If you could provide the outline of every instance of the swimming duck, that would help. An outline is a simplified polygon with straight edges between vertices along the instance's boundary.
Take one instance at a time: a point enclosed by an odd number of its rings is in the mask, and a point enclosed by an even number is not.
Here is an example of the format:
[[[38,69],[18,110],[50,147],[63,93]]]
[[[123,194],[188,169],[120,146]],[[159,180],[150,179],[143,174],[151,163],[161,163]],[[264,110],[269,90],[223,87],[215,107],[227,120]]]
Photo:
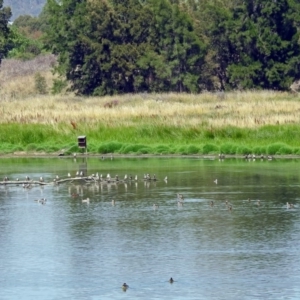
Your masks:
[[[219,155],[219,159],[221,160],[225,159],[225,155],[221,153]]]
[[[294,208],[294,204],[287,202],[286,205],[287,205],[287,209],[289,209]]]
[[[90,199],[88,198],[84,199],[83,198],[82,203],[89,203]]]
[[[169,279],[170,284],[171,282],[171,285],[174,281],[172,277]]]
[[[177,194],[177,198],[181,200],[179,201],[184,201],[184,198],[182,194],[178,193]]]
[[[157,204],[153,204],[153,209],[158,209],[159,207],[159,205]]]
[[[129,287],[126,283],[123,283],[122,288],[125,292]]]
[[[211,200],[210,205],[212,208],[214,206],[214,202],[215,201]]]

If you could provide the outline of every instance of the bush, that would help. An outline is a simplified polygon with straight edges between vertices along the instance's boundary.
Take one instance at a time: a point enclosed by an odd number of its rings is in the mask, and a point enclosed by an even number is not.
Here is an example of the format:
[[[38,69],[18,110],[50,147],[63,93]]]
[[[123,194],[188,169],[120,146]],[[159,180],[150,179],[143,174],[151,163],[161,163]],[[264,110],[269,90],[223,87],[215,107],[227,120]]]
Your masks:
[[[271,155],[280,154],[280,148],[281,149],[282,149],[281,151],[285,151],[284,149],[289,147],[285,144],[281,143],[276,143],[269,145],[267,148],[267,154]]]
[[[37,73],[36,73],[34,78],[35,80],[35,89],[38,94],[43,94],[41,95],[47,94],[47,86],[45,77],[43,77],[39,72]]]
[[[123,145],[122,143],[116,142],[113,141],[113,142],[104,143],[99,146],[98,149],[98,153],[104,154],[108,153],[112,153],[117,152],[120,150]]]
[[[186,148],[188,149],[186,149],[188,154],[197,154],[201,152],[201,148],[197,146],[193,145],[191,145]]]
[[[213,144],[208,144],[210,143],[206,144],[203,147],[203,154],[207,154],[220,152],[219,151],[219,147]]]
[[[67,82],[65,80],[55,79],[54,78],[53,83],[51,90],[51,93],[54,95],[59,94],[63,92],[63,90],[67,88]]]
[[[236,148],[236,152],[237,154],[241,154],[245,155],[248,154],[252,152],[252,149],[246,146],[241,146]]]
[[[122,147],[119,152],[124,154],[133,153],[137,153],[141,151],[141,149],[148,148],[144,145],[138,144],[129,144],[127,145]]]
[[[220,152],[224,154],[236,154],[237,150],[237,146],[235,144],[229,143],[225,143],[220,146]]]

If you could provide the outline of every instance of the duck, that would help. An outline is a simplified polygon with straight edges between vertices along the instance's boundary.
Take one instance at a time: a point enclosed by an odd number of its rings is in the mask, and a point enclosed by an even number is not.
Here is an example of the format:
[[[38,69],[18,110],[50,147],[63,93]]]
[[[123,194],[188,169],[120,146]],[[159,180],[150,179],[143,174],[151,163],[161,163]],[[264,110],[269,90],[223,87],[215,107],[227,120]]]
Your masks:
[[[169,279],[170,284],[171,282],[171,285],[174,281],[172,277]]]
[[[212,199],[210,202],[210,206],[213,207],[214,205],[214,201]]]
[[[122,288],[125,292],[129,287],[130,286],[125,283],[123,283]]]
[[[168,181],[168,177],[166,176],[165,175],[164,181],[168,182],[166,181]]]
[[[256,205],[259,206],[261,205],[260,200],[257,200]]]
[[[90,199],[88,198],[84,199],[83,198],[82,203],[89,203]]]
[[[216,184],[218,184],[218,179],[215,179],[214,182]]]
[[[179,201],[184,201],[184,198],[182,194],[178,193],[177,194],[177,198],[181,200]]]
[[[155,210],[159,208],[159,205],[157,204],[153,204],[153,209],[155,209]]]
[[[228,208],[231,213],[232,210],[232,204],[231,206],[230,204]]]
[[[181,201],[177,201],[178,206],[183,206],[183,202]]]
[[[287,209],[289,209],[294,208],[294,204],[287,202],[286,205],[287,205]]]
[[[219,155],[219,159],[221,160],[225,159],[225,155],[221,153]]]
[[[39,201],[39,203],[44,204],[46,204],[47,200],[46,198],[41,198]]]

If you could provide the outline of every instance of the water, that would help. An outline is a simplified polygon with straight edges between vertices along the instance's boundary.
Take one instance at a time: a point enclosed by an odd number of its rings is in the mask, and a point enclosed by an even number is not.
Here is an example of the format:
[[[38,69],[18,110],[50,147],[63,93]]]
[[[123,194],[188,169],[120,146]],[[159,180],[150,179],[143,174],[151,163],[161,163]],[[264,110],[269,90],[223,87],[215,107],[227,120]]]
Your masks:
[[[299,215],[300,209],[300,160],[250,161],[227,159],[223,161],[195,158],[117,158],[104,160],[95,158],[81,159],[41,159],[1,159],[0,178],[7,177],[24,179],[27,174],[32,179],[37,179],[42,175],[48,183],[57,175],[65,178],[69,171],[73,176],[77,170],[87,170],[88,174],[97,172],[123,178],[125,174],[139,175],[138,182],[114,184],[85,184],[76,182],[25,189],[21,186],[0,185],[0,287],[2,300],[21,299],[33,299],[223,299],[300,299],[300,257],[300,219]],[[156,174],[158,181],[146,182],[142,180],[144,173]],[[176,193],[184,194],[184,206],[178,206]],[[44,205],[33,200],[46,197],[48,202]],[[120,288],[125,281],[130,286],[126,293]],[[286,209],[286,202],[295,203],[295,209]],[[81,202],[87,197],[91,198],[89,204]],[[227,208],[226,199],[232,206],[232,212]],[[170,276],[176,281],[172,285],[168,282]],[[159,209],[153,209],[153,203],[158,205]],[[162,179],[168,175],[168,182]],[[113,207],[112,198],[117,203]],[[72,197],[75,192],[79,197]]]

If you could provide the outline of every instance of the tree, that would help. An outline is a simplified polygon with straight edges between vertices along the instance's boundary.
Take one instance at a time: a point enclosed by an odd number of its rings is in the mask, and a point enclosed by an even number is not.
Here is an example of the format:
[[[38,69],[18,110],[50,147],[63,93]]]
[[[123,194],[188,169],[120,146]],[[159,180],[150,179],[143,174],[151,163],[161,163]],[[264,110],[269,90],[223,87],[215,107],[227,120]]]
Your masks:
[[[54,53],[59,54],[59,70],[71,83],[72,90],[79,94],[90,95],[99,95],[148,91],[160,92],[164,91],[189,92],[196,92],[200,91],[201,73],[204,64],[205,46],[194,32],[193,23],[188,14],[181,9],[178,3],[171,4],[168,0],[152,0],[148,1],[134,0],[117,0],[87,1],[63,0],[59,4],[54,0],[48,0],[47,9],[50,14],[48,35],[48,44]]]
[[[287,89],[295,78],[299,76],[300,66],[300,56],[299,35],[296,24],[298,10],[297,1],[291,0],[278,0],[274,1],[266,0],[255,0],[251,1],[242,1],[233,9],[233,19],[231,25],[230,43],[238,55],[234,57],[228,69],[230,85],[235,88],[258,88],[282,90]]]
[[[6,56],[9,50],[9,48],[7,44],[7,42],[9,35],[9,30],[8,23],[11,16],[11,12],[10,8],[6,7],[3,7],[3,0],[0,0],[0,65],[2,60],[5,56]]]

